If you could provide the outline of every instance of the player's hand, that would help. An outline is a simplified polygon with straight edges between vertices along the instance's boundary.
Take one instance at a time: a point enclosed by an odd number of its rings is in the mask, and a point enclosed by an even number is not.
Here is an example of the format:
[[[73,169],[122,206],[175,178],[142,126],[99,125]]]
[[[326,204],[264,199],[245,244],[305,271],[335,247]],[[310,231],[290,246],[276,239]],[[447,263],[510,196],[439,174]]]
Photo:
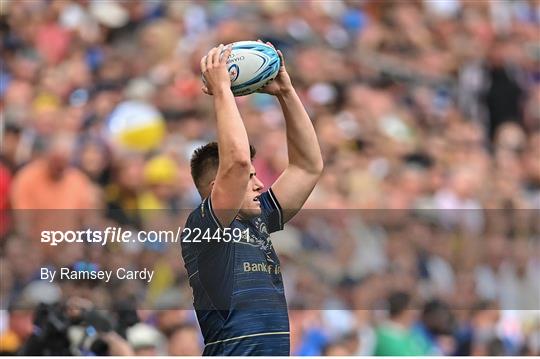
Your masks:
[[[217,47],[215,47],[209,51],[207,55],[202,58],[200,64],[203,77],[203,82],[202,91],[208,95],[212,95],[223,89],[230,89],[231,83],[230,76],[227,70],[226,63],[232,50],[232,46],[230,44],[226,49],[222,43]]]
[[[283,95],[293,89],[292,83],[289,75],[286,69],[283,55],[280,50],[276,50],[280,58],[280,68],[278,74],[275,79],[263,87],[256,92],[271,94],[270,95],[278,96]],[[275,49],[274,45],[269,42],[265,43]],[[261,39],[257,41],[262,43]]]

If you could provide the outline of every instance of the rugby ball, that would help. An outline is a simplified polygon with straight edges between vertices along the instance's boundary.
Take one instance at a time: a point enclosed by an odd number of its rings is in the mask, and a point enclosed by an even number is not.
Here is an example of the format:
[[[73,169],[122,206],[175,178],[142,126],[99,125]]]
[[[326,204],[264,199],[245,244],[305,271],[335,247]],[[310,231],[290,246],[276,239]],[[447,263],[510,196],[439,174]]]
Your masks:
[[[273,47],[257,41],[240,41],[232,44],[232,50],[226,64],[231,80],[231,90],[235,96],[242,96],[250,94],[258,90],[274,79],[277,75],[281,66],[279,55]]]

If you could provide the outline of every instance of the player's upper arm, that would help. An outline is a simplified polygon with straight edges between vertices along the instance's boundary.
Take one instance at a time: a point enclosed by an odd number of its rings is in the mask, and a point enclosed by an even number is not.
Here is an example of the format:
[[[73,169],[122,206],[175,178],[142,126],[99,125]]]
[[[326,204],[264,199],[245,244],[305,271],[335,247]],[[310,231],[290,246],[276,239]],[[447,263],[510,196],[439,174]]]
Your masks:
[[[311,173],[295,166],[289,166],[281,175],[272,186],[273,192],[282,209],[283,223],[285,223],[291,219],[302,207],[313,190],[317,182],[320,177],[320,173]]]
[[[220,163],[211,194],[212,205],[215,214],[221,225],[225,227],[229,226],[236,216],[242,204],[246,191],[249,180],[249,176],[251,164],[249,157],[247,159],[240,157],[229,162],[229,165]]]

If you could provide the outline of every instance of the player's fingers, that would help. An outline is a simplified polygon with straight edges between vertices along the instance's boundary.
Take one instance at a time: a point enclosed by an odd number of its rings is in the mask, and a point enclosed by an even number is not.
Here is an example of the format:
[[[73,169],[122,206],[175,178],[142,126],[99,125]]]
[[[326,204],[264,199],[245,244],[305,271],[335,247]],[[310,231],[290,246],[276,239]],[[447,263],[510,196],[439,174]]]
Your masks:
[[[228,45],[223,52],[223,53],[220,60],[222,64],[223,63],[226,64],[229,57],[232,51],[232,45]]]
[[[201,89],[204,93],[208,95],[212,95],[213,94],[206,86],[202,86]]]
[[[220,44],[216,49],[213,54],[212,57],[212,62],[215,67],[219,66],[220,62],[220,56],[223,49],[223,44]]]
[[[202,57],[200,62],[201,72],[204,74],[206,72],[207,66],[206,67],[207,56],[203,56],[205,57]]]
[[[209,69],[213,67],[212,60],[213,55],[216,49],[217,48],[212,48],[208,53],[206,57],[206,63],[207,69]]]
[[[265,43],[275,49],[275,47],[271,42],[267,42]]]
[[[280,59],[281,63],[280,67],[284,67],[285,65],[284,57],[281,51],[279,50],[277,50],[278,55]]]

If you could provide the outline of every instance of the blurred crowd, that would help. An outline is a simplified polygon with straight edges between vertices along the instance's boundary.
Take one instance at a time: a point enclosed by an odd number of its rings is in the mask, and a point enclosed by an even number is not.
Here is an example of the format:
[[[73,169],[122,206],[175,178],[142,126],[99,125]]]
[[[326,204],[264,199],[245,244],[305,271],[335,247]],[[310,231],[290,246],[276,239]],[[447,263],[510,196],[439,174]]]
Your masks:
[[[65,319],[93,329],[101,319],[96,315],[73,315],[71,309],[36,311],[37,301],[86,301],[76,308],[103,310],[116,330],[102,335],[111,353],[198,355],[203,350],[178,245],[150,244],[101,246],[73,243],[53,248],[39,243],[40,230],[99,228],[114,225],[135,230],[182,226],[189,211],[201,202],[190,176],[189,159],[194,148],[216,138],[212,100],[201,91],[200,58],[214,45],[262,38],[282,50],[294,85],[314,122],[325,161],[325,172],[303,211],[282,231],[271,237],[280,258],[290,310],[291,354],[304,355],[540,355],[540,99],[540,1],[390,0],[207,1],[203,0],[1,0],[0,108],[2,112],[0,174],[1,353],[14,353],[22,349],[38,325],[48,326],[54,313],[72,313]],[[283,115],[276,100],[266,94],[236,98],[251,142],[258,149],[254,164],[262,181],[269,187],[287,163]],[[77,266],[151,268],[157,272],[150,286],[134,280],[105,287],[98,283],[46,283],[38,280],[40,267]],[[69,344],[80,354],[100,352],[90,344],[74,345],[72,335]]]

